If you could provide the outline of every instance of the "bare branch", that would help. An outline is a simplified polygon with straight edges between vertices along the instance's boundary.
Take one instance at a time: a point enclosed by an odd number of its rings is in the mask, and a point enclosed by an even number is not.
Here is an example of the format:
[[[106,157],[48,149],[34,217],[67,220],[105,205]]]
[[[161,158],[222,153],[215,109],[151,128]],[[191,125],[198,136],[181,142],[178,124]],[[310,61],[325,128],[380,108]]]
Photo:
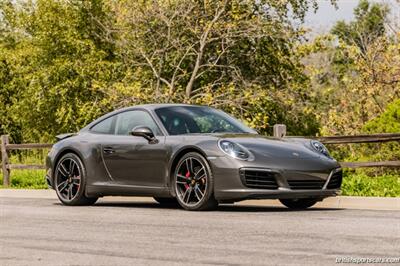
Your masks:
[[[148,65],[152,70],[154,75],[169,87],[171,88],[172,87],[171,83],[166,80],[165,78],[161,77],[157,70],[155,68],[151,61],[145,53],[141,50],[140,52],[142,56],[146,61],[148,64]]]
[[[188,83],[185,90],[186,98],[189,99],[191,95],[193,86],[195,80],[200,67],[201,62],[203,58],[204,49],[207,43],[207,39],[210,32],[215,23],[216,23],[225,10],[226,5],[228,1],[224,1],[222,5],[219,10],[217,10],[215,15],[211,22],[210,22],[201,36],[199,44],[199,48],[196,59],[194,68],[192,72],[192,74]]]

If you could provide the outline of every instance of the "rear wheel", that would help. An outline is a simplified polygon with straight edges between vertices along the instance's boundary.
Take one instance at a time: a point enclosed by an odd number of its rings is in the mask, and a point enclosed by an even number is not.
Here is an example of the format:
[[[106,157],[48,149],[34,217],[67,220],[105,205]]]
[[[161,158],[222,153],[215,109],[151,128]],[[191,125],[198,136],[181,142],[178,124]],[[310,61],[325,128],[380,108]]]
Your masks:
[[[318,200],[310,198],[306,198],[304,199],[280,199],[280,202],[287,207],[291,209],[295,209],[299,210],[302,209],[306,209],[314,205],[318,202]]]
[[[60,201],[65,205],[75,206],[76,205],[92,205],[97,201],[97,197],[92,198],[86,197],[84,192],[86,183],[86,171],[84,166],[82,162],[78,156],[72,153],[68,153],[63,156],[58,162],[55,171],[55,177],[54,182],[57,195]]]
[[[184,209],[196,211],[203,210],[210,210],[214,209],[218,206],[218,202],[215,200],[213,192],[214,180],[208,163],[204,157],[198,153],[194,152],[189,152],[180,159],[175,170],[174,177],[174,187],[177,201]]]

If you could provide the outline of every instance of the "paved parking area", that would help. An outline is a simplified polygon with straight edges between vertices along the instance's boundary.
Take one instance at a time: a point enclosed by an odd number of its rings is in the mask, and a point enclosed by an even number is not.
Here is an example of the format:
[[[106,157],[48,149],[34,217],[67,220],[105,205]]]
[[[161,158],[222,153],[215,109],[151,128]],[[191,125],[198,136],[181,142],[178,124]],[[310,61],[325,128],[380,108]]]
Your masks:
[[[221,206],[217,211],[207,212],[189,212],[178,209],[162,208],[149,198],[106,198],[99,201],[94,207],[63,207],[54,196],[11,197],[4,192],[0,197],[0,265],[248,265],[334,265],[336,257],[400,257],[400,211],[347,209],[321,207],[305,211],[291,211],[275,203],[254,205],[252,201],[239,204]]]

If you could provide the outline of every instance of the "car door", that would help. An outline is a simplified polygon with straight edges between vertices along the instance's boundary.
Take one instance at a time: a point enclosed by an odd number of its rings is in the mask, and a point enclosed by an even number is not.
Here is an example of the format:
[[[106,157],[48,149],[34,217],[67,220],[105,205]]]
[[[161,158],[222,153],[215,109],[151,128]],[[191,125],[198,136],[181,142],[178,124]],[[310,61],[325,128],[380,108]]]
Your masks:
[[[165,145],[165,138],[150,114],[144,110],[130,110],[118,114],[116,118],[115,131],[113,135],[108,135],[102,144],[102,153],[104,162],[113,180],[117,183],[129,185],[159,187],[165,186],[167,161],[167,153]],[[137,126],[146,126],[152,129],[159,142],[150,144],[145,138],[130,135],[131,130]]]

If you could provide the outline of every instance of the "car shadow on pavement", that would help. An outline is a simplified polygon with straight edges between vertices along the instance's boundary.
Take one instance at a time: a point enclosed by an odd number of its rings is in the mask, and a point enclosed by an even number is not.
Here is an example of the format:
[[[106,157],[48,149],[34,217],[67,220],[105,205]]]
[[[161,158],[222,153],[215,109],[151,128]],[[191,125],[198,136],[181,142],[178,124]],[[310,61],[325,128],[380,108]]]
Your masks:
[[[245,205],[226,204],[222,204],[214,211],[223,212],[303,212],[334,211],[344,210],[340,208],[325,208],[319,207],[315,208],[311,208],[304,210],[292,210],[287,208],[283,206],[267,206]],[[110,202],[100,202],[96,203],[93,207],[111,207],[118,208],[116,207],[131,208],[138,208],[159,209],[182,210],[184,210],[178,206],[174,205],[161,205],[157,203],[147,202]]]
[[[337,208],[311,208],[303,210],[295,210],[287,208],[283,206],[265,206],[245,205],[223,205],[219,206],[218,211],[229,212],[308,212],[313,211],[311,212],[326,211],[336,211],[341,210],[343,209]]]
[[[106,202],[99,202],[94,205],[94,207],[98,206],[105,207],[117,207],[136,208],[140,208],[159,209],[178,209],[181,207],[174,205],[162,205],[155,202],[137,202],[131,201],[133,202],[128,201],[124,202],[117,202],[108,201]]]

